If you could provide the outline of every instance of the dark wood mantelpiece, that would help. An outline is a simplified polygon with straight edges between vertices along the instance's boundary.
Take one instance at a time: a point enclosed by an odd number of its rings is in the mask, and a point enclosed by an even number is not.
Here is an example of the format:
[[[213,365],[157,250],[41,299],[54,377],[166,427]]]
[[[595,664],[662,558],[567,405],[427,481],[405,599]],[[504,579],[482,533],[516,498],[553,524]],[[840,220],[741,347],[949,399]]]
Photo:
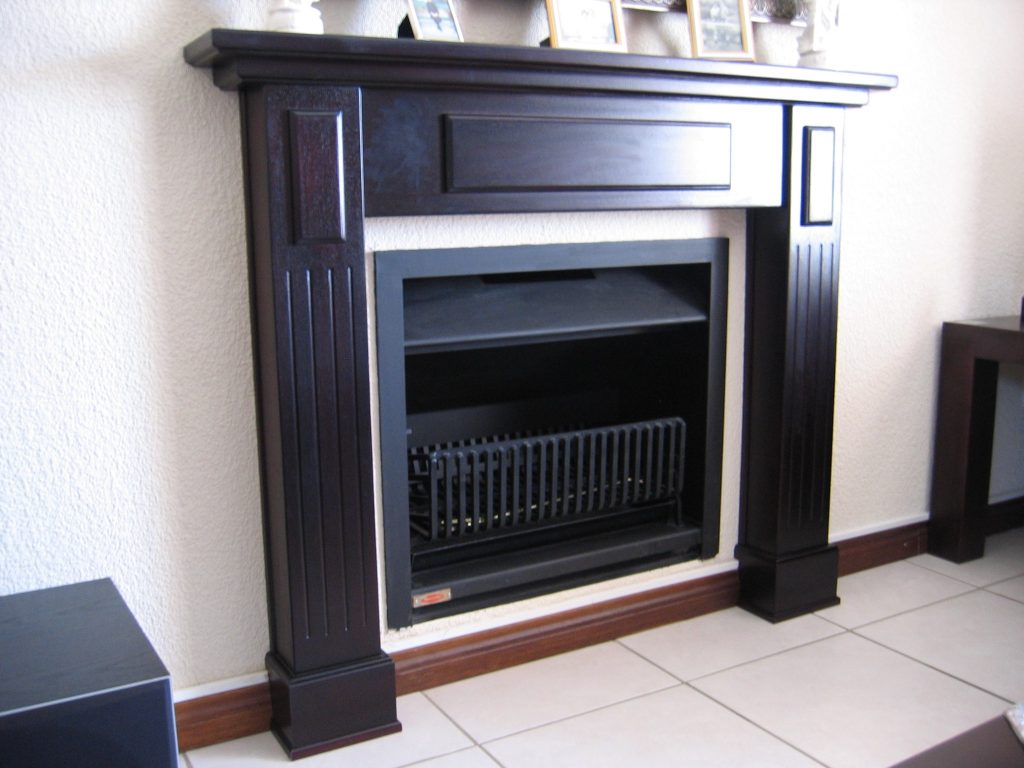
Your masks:
[[[236,90],[247,85],[273,83],[351,83],[370,86],[504,88],[529,91],[588,88],[599,91],[721,98],[741,98],[859,106],[867,104],[870,90],[895,88],[895,76],[829,70],[571,50],[328,35],[316,36],[214,28],[185,47],[184,56],[192,66],[213,68],[214,83],[224,90]]]
[[[890,76],[558,50],[221,30],[212,30],[185,48],[188,63],[211,68],[217,86],[240,92],[247,201],[271,636],[270,669],[275,731],[294,757],[395,730],[393,664],[380,648],[374,520],[368,338],[363,231],[364,216],[728,207],[749,209],[745,398],[740,543],[737,549],[743,604],[775,621],[836,602],[836,549],[827,546],[844,110],[867,103],[870,91],[895,87]]]

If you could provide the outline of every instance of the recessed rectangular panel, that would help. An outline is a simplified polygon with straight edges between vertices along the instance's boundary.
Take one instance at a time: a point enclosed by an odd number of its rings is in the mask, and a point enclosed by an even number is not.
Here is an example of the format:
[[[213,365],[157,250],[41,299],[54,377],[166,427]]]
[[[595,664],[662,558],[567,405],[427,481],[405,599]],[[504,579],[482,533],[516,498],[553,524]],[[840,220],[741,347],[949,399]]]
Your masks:
[[[291,144],[291,172],[293,199],[293,224],[295,241],[299,243],[338,243],[345,240],[344,214],[342,113],[290,112]]]
[[[829,225],[833,222],[835,166],[835,129],[828,127],[806,127],[805,133],[804,180],[804,225]]]
[[[728,123],[705,123],[493,117],[449,116],[447,120],[447,189],[452,192],[467,191],[646,189],[729,189],[731,182],[732,129]]]

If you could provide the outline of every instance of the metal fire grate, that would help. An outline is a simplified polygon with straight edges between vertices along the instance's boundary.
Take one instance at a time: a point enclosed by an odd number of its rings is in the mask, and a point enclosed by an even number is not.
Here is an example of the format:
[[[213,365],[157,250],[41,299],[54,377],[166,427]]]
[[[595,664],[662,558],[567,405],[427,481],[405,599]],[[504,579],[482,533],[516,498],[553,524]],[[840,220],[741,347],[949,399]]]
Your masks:
[[[682,490],[686,427],[684,420],[675,417],[622,425],[533,436],[497,437],[451,445],[414,448],[409,450],[410,521],[413,531],[429,541],[448,541],[482,534],[486,532],[587,515],[670,499]]]

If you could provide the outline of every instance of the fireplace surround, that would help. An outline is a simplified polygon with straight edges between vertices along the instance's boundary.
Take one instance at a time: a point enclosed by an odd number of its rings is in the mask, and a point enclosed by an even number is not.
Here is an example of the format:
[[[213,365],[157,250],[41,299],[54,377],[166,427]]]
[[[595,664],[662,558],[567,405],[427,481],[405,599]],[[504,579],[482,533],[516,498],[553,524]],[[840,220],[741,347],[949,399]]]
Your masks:
[[[294,758],[396,730],[393,664],[380,647],[370,404],[370,359],[363,217],[516,212],[736,207],[748,210],[745,359],[739,545],[741,604],[774,622],[836,603],[836,553],[828,538],[844,110],[866,104],[870,90],[893,88],[897,80],[888,76],[587,52],[212,30],[185,48],[191,64],[211,68],[217,86],[240,93],[245,168],[271,645],[268,657],[275,732]]]

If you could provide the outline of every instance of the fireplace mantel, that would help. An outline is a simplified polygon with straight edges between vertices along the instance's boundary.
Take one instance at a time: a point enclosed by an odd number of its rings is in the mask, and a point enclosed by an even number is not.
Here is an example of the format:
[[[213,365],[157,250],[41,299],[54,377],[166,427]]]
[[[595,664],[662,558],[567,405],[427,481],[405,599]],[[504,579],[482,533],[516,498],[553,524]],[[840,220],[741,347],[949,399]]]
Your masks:
[[[184,49],[187,62],[212,69],[215,84],[241,97],[271,638],[268,656],[276,733],[294,758],[396,730],[393,662],[380,649],[370,398],[370,364],[363,225],[366,216],[733,207],[748,210],[745,371],[739,546],[741,604],[774,622],[836,603],[837,557],[828,539],[844,110],[866,104],[871,91],[896,87],[892,76],[604,53],[212,29]]]

